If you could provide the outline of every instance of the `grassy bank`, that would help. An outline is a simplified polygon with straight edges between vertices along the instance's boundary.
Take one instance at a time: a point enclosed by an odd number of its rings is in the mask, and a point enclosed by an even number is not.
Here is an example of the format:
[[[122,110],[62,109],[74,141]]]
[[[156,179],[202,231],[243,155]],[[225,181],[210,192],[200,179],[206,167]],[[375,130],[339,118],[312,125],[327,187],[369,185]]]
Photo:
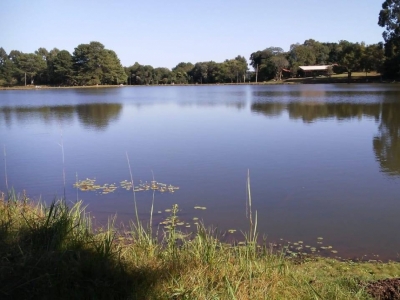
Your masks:
[[[221,243],[214,230],[199,225],[193,233],[187,234],[178,231],[176,225],[179,213],[178,207],[174,206],[167,221],[168,225],[154,234],[142,223],[133,223],[127,228],[116,230],[112,217],[105,229],[92,229],[90,216],[80,202],[67,206],[64,201],[58,201],[47,207],[32,203],[26,196],[9,193],[0,197],[0,299],[7,299],[373,299],[368,293],[367,282],[400,276],[400,264],[394,262],[386,263],[341,261],[318,257],[287,258],[284,251],[273,252],[268,245],[258,245],[254,243],[256,236],[256,217],[253,226],[245,236],[246,243],[240,246]]]
[[[148,85],[150,86],[205,86],[228,85],[269,85],[292,84],[310,84],[333,83],[349,83],[347,73],[341,74],[334,74],[330,77],[324,76],[297,78],[289,78],[281,81],[269,80],[270,81],[235,83],[237,82],[227,83],[216,83],[208,84],[210,83],[198,84],[176,84],[156,85]],[[25,86],[0,87],[0,90],[24,90],[47,89],[68,89],[75,88],[73,89],[92,88],[110,88],[121,87],[121,85],[104,85],[82,86],[68,86],[28,85]],[[386,81],[382,81],[381,74],[374,72],[367,73],[363,72],[353,72],[350,82],[353,83],[390,83],[394,80]],[[146,87],[147,85],[124,85],[122,86],[139,87]]]
[[[0,90],[31,90],[52,89],[79,89],[98,88],[113,88],[122,87],[119,85],[103,85],[83,86],[59,86],[39,85],[28,85],[26,86],[22,86],[0,87]]]
[[[302,78],[291,78],[284,81],[287,83],[308,84],[337,83],[386,83],[382,79],[381,74],[374,72],[367,73],[363,72],[353,72],[350,81],[349,81],[347,73],[339,74],[334,74],[329,77],[325,76],[310,77]]]

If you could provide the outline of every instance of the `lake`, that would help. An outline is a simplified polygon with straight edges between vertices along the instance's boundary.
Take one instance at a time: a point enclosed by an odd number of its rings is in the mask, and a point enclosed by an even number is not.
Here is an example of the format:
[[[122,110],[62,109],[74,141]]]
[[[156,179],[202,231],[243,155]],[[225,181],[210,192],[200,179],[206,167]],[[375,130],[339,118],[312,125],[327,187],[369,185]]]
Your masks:
[[[400,172],[400,84],[352,84],[322,85],[253,85],[121,87],[111,88],[14,90],[0,91],[0,142],[2,150],[0,166],[0,190],[6,191],[6,183],[20,193],[24,190],[31,199],[49,202],[64,195],[63,171],[65,175],[65,197],[70,202],[82,199],[98,224],[103,224],[110,215],[117,214],[119,222],[127,222],[135,217],[132,192],[120,187],[120,181],[131,179],[127,155],[135,184],[153,180],[180,188],[173,193],[156,191],[154,199],[154,220],[157,224],[171,214],[165,210],[179,204],[179,218],[194,229],[194,217],[222,232],[236,228],[235,238],[242,239],[241,231],[249,230],[246,215],[246,178],[250,171],[252,207],[257,213],[259,234],[270,242],[299,241],[312,246],[332,246],[340,257],[400,260],[400,199],[399,194]],[[112,193],[81,191],[72,186],[85,178],[94,179],[98,185],[115,183],[118,188]],[[150,190],[135,193],[141,220],[148,220],[153,194]],[[195,209],[196,205],[207,209]],[[321,249],[321,254],[330,251]]]

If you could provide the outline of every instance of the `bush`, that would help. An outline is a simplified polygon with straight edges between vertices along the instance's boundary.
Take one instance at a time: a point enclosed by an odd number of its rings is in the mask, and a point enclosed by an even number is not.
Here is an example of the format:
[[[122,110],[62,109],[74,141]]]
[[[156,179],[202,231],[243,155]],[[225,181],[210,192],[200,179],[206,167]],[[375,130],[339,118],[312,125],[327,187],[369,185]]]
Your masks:
[[[347,72],[346,68],[342,66],[336,65],[334,66],[333,67],[333,72],[337,74],[341,74]]]

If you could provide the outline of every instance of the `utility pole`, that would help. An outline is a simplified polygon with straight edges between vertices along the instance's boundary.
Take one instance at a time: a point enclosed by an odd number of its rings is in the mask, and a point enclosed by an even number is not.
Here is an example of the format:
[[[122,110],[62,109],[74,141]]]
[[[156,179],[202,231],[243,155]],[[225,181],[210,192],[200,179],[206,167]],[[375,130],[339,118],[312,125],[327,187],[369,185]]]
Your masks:
[[[26,85],[26,71],[25,73],[25,77],[24,75],[25,81],[25,87]]]
[[[237,72],[237,85],[238,83],[238,70]]]

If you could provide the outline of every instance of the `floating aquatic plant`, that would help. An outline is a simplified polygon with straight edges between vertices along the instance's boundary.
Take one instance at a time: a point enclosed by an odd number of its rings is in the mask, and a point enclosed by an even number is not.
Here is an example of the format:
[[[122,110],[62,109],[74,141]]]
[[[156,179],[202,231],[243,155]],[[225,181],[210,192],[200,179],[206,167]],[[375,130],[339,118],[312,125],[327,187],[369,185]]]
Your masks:
[[[206,208],[207,207],[195,206],[194,209],[196,209],[205,210]]]
[[[106,194],[114,192],[118,188],[115,183],[111,184],[97,185],[95,183],[95,179],[86,178],[85,180],[78,181],[72,186],[82,191],[98,191],[102,194]],[[134,186],[134,192],[146,191],[153,190],[151,191],[168,192],[173,193],[180,188],[169,184],[169,185],[152,180],[150,183],[140,181],[140,184],[138,186]],[[127,191],[132,190],[132,182],[127,180],[120,181],[120,188],[127,190]]]

